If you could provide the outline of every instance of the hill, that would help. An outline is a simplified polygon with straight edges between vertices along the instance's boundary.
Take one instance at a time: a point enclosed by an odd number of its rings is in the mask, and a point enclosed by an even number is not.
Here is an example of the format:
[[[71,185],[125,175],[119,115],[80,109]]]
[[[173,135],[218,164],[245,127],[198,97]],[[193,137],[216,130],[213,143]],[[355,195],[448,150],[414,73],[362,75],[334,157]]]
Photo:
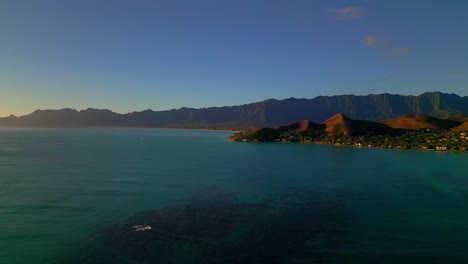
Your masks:
[[[453,127],[453,131],[459,131],[468,132],[468,121],[465,122],[458,126],[454,128]]]
[[[294,131],[303,132],[313,130],[321,130],[325,129],[325,125],[323,124],[321,124],[315,123],[309,120],[304,120],[302,121],[296,122],[286,126],[281,126],[280,125],[279,130],[284,131]]]
[[[322,123],[326,126],[325,130],[328,135],[336,135],[340,134],[345,135],[352,135],[354,136],[366,134],[390,134],[394,132],[394,129],[384,124],[376,122],[365,120],[355,120],[347,117],[341,114],[336,114]]]
[[[247,142],[251,141],[258,142],[298,142],[354,146],[361,147],[393,148],[400,149],[413,149],[443,151],[468,151],[468,136],[462,132],[468,132],[468,121],[454,128],[452,122],[459,124],[462,119],[452,120],[443,120],[421,115],[407,115],[396,118],[391,123],[403,124],[405,128],[393,128],[383,123],[365,120],[357,120],[349,118],[342,114],[336,114],[325,121],[321,124],[317,124],[306,120],[298,122],[285,126],[281,126],[277,128],[263,128],[245,133],[245,132],[236,133],[232,136],[228,137],[229,140]],[[427,125],[440,130],[425,129]]]
[[[236,141],[242,141],[242,140],[267,142],[270,141],[277,141],[285,138],[281,138],[282,135],[287,134],[294,137],[300,134],[304,136],[322,136],[326,137],[335,136],[356,136],[389,135],[397,134],[399,130],[394,129],[382,123],[364,120],[355,120],[347,117],[341,114],[336,114],[321,124],[314,123],[308,120],[293,123],[289,125],[283,126],[276,128],[263,128],[246,133],[238,133],[229,139]],[[291,141],[291,138],[286,139]]]
[[[240,128],[276,127],[285,124],[289,124],[301,120],[310,120],[317,123],[321,123],[334,114],[341,113],[352,119],[381,120],[394,118],[406,114],[424,114],[440,118],[455,117],[466,117],[468,113],[468,96],[462,97],[457,95],[436,92],[422,94],[418,96],[410,96],[386,94],[359,96],[353,95],[321,96],[310,99],[302,99],[292,98],[281,100],[271,99],[254,103],[236,106],[214,107],[196,109],[192,108],[184,108],[161,111],[148,110],[123,114],[115,113],[109,110],[89,109],[79,111],[72,109],[50,110],[38,110],[28,115],[18,117],[12,116],[0,119],[0,126],[55,127],[82,127],[95,126],[118,127],[163,127],[186,128],[222,128],[227,129]]]
[[[400,129],[408,129],[412,130],[427,129],[450,129],[458,126],[462,124],[462,122],[457,120],[451,119],[440,119],[432,117],[427,115],[417,114],[412,114],[408,115],[404,115],[400,117],[382,121],[385,124],[393,128]]]

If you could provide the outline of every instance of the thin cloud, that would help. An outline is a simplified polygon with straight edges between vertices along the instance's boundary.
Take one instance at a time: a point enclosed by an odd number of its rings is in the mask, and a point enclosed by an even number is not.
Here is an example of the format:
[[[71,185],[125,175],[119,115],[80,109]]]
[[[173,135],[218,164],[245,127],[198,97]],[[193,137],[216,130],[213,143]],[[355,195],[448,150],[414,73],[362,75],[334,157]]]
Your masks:
[[[375,35],[368,35],[364,37],[362,41],[363,41],[364,45],[365,45],[372,48],[381,48],[387,46],[389,43],[389,41],[385,39],[383,39]]]
[[[389,40],[379,37],[375,35],[367,35],[362,39],[362,43],[366,46],[372,48],[381,50],[385,55],[387,57],[391,59],[395,59],[414,53],[414,49],[406,47],[401,48],[391,45]]]
[[[365,10],[359,7],[349,6],[350,7],[335,8],[329,9],[329,11],[336,19],[341,20],[357,20],[363,18],[365,15]]]

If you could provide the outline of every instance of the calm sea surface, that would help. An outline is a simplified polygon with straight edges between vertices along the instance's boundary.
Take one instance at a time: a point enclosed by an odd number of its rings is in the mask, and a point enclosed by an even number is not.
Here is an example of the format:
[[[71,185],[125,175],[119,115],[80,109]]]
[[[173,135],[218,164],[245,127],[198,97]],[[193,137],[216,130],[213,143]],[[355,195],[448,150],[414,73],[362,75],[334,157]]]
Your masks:
[[[386,150],[299,144],[275,144],[233,143],[226,140],[227,132],[150,129],[0,129],[0,264],[27,263],[279,263],[468,263],[468,154]],[[138,227],[152,227],[143,231],[137,231]]]

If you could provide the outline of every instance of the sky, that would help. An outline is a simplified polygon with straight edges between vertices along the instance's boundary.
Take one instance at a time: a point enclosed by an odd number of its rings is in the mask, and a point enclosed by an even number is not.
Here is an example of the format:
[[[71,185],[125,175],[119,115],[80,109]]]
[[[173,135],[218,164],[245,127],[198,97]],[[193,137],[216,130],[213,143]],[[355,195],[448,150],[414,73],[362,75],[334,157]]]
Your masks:
[[[468,1],[395,0],[189,0],[0,0],[0,116],[27,114],[37,109],[86,108],[106,108],[121,113],[150,109],[161,110],[184,107],[205,107],[243,104],[273,98],[311,98],[321,95],[388,93],[417,95],[427,91],[438,91],[468,96]]]

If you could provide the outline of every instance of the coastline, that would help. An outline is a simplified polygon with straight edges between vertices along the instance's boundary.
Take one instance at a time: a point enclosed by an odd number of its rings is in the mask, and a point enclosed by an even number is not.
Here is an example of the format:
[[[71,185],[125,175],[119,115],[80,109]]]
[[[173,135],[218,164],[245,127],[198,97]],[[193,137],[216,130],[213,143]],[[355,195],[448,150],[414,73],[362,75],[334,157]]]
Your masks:
[[[297,141],[293,142],[289,141],[253,141],[255,140],[249,141],[237,141],[229,138],[233,136],[229,136],[226,140],[236,143],[243,143],[266,144],[293,144],[316,145],[324,145],[334,147],[345,147],[363,149],[382,149],[386,150],[407,151],[429,152],[442,153],[463,153],[468,154],[468,149],[462,150],[452,150],[448,149],[444,150],[429,149],[419,148],[408,148],[398,147],[392,148],[377,146],[358,146],[354,144],[339,144],[335,143],[317,142],[309,142]]]

